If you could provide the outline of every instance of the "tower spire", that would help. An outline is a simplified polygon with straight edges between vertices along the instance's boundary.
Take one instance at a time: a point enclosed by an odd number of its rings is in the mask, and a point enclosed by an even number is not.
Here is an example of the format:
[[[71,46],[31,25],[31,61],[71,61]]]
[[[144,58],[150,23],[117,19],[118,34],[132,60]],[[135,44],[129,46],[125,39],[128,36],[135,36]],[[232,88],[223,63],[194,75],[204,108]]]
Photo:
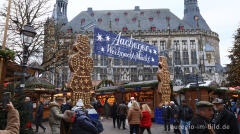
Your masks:
[[[184,0],[184,16],[183,21],[184,21],[190,25],[194,29],[199,29],[210,30],[209,26],[208,25],[202,16],[200,12],[200,10],[198,4],[198,0]],[[197,18],[199,19],[196,19]]]
[[[57,23],[59,25],[65,25],[67,22],[68,24],[67,11],[68,0],[56,0],[56,5],[55,3],[53,14],[53,18]]]

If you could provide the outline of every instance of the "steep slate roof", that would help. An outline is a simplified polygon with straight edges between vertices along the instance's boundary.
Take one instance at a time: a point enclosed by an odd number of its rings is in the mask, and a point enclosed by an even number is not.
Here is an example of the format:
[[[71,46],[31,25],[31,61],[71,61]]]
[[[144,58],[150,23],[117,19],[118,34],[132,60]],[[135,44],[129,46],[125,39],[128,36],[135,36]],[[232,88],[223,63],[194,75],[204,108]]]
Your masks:
[[[107,31],[122,31],[123,27],[127,27],[127,30],[130,31],[134,30],[135,31],[139,30],[139,20],[140,22],[140,29],[143,30],[151,30],[151,27],[156,27],[155,31],[156,30],[164,30],[168,29],[168,24],[167,17],[170,17],[170,29],[178,29],[180,25],[181,26],[184,26],[184,29],[193,29],[192,27],[183,21],[175,15],[168,9],[138,9],[140,8],[136,6],[134,10],[103,10],[95,11],[91,9],[93,8],[89,8],[88,11],[83,11],[79,14],[62,28],[62,31],[66,32],[68,29],[72,29],[72,32],[80,32],[81,25],[82,26],[86,25],[89,23],[95,20],[97,21],[95,23],[98,28],[103,29]],[[87,30],[92,32],[93,28],[93,27],[89,29]],[[102,20],[102,22],[98,22],[98,18]],[[81,22],[82,20],[86,20],[85,21],[82,25]],[[119,21],[115,21],[118,17]],[[137,21],[132,21],[134,20],[135,17]],[[110,29],[110,26],[111,25],[112,29]],[[152,21],[150,20],[152,17]],[[110,19],[111,20],[111,24],[110,23]]]

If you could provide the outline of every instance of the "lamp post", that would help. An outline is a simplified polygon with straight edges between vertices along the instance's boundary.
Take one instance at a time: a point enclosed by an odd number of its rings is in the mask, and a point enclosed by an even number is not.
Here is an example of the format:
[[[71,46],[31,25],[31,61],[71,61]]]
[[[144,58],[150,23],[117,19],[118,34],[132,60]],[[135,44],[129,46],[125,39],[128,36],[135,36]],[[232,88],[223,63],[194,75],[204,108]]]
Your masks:
[[[31,45],[36,34],[37,34],[33,27],[33,25],[32,27],[29,23],[25,25],[24,25],[22,30],[20,31],[20,35],[22,40],[23,46],[23,61],[21,62],[22,70],[22,78],[21,80],[19,93],[22,94],[24,90],[25,84],[26,69],[28,60],[28,49],[30,45]]]

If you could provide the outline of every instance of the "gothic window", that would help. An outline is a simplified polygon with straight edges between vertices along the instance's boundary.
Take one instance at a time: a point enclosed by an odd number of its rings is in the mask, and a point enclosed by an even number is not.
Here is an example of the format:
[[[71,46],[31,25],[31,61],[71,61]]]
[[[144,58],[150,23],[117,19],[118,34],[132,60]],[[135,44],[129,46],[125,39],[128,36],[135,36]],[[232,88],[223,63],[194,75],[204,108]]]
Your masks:
[[[101,66],[106,66],[107,64],[107,57],[103,56],[101,56]]]
[[[114,64],[115,66],[119,66],[120,64],[120,59],[116,58],[114,58]]]
[[[184,65],[188,65],[189,63],[189,58],[188,51],[183,51],[183,63]]]
[[[190,69],[187,67],[184,68],[184,73],[186,74],[190,73]]]
[[[180,51],[180,45],[179,40],[174,40],[174,46],[176,51]]]
[[[192,50],[191,53],[191,58],[192,64],[197,64],[197,59],[196,50]]]
[[[180,51],[175,51],[174,54],[174,59],[175,65],[181,65]]]
[[[206,54],[207,59],[208,63],[211,63],[211,57],[212,59],[211,54]]]
[[[190,40],[190,46],[192,50],[194,49],[195,50],[196,49],[196,45],[195,40]]]
[[[166,46],[166,41],[160,41],[160,50],[163,51],[165,50]]]
[[[123,65],[126,66],[128,65],[128,60],[122,60]]]
[[[148,44],[149,44],[149,41],[145,40],[144,42]]]
[[[152,45],[154,46],[157,46],[157,41],[152,41]]]
[[[94,66],[97,66],[98,64],[98,55],[94,53],[92,53],[92,55],[94,62]]]
[[[183,40],[182,43],[182,47],[183,51],[188,51],[188,47],[187,40]]]

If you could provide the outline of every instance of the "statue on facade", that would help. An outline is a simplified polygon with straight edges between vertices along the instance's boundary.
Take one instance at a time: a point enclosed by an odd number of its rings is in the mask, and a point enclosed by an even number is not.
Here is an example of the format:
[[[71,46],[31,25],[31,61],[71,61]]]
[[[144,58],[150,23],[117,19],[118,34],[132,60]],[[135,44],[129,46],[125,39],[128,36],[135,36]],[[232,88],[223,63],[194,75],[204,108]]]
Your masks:
[[[67,85],[68,88],[71,89],[72,93],[72,98],[74,105],[80,99],[82,99],[85,106],[90,106],[90,97],[91,95],[90,90],[93,89],[91,77],[91,74],[93,70],[93,59],[89,56],[88,56],[90,52],[90,47],[88,43],[88,37],[83,35],[78,35],[77,39],[77,43],[73,45],[73,51],[76,53],[72,55],[71,56],[69,60],[69,66],[70,70],[72,73],[69,81]]]
[[[158,93],[160,94],[161,98],[161,102],[170,102],[171,89],[170,86],[170,74],[168,70],[168,66],[166,57],[162,56],[160,56],[159,59],[159,69],[157,73],[157,77],[159,82],[158,83]]]

